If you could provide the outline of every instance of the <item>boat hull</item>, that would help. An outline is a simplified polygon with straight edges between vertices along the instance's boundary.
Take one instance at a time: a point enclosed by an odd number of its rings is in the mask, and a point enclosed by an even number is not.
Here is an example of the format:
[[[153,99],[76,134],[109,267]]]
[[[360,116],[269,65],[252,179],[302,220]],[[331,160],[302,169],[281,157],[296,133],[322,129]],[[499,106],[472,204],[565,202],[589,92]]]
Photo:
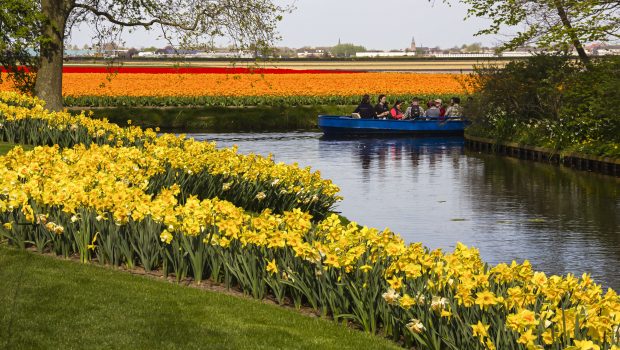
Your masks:
[[[412,134],[443,135],[462,135],[467,124],[467,121],[461,120],[401,120],[367,119],[358,119],[345,116],[334,116],[320,115],[318,121],[319,128],[327,135],[370,135],[393,134]]]

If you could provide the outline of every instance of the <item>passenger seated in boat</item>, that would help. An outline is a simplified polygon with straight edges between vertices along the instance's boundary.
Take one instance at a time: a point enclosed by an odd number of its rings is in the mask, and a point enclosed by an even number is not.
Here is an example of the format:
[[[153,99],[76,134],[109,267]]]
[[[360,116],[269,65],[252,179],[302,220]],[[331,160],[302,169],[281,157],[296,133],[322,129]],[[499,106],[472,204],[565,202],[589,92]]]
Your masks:
[[[450,105],[446,111],[446,117],[449,118],[455,119],[456,118],[462,118],[463,116],[463,111],[461,106],[460,105],[460,98],[458,97],[452,97],[450,103]]]
[[[390,114],[389,108],[387,102],[386,96],[382,94],[380,96],[379,94],[378,102],[375,106],[375,111],[378,119],[386,119]]]
[[[394,105],[392,109],[390,110],[390,114],[392,119],[400,120],[404,119],[404,114],[403,114],[401,109],[402,103],[402,101],[397,100]]]
[[[424,109],[419,104],[419,99],[415,96],[412,100],[412,104],[407,109],[405,113],[405,119],[416,119],[424,116]]]
[[[443,103],[441,99],[436,99],[435,102],[439,102],[439,107],[440,113],[439,117],[440,120],[444,120],[445,119],[446,111],[445,105]]]
[[[366,93],[362,98],[361,102],[357,107],[353,113],[358,115],[362,118],[369,119],[373,119],[377,117],[377,113],[375,111],[374,107],[371,105],[370,100],[370,96]]]
[[[441,108],[441,100],[438,99],[434,101],[434,102],[430,107],[430,108],[426,110],[425,115],[426,119],[437,119],[440,117],[441,113],[440,106]]]

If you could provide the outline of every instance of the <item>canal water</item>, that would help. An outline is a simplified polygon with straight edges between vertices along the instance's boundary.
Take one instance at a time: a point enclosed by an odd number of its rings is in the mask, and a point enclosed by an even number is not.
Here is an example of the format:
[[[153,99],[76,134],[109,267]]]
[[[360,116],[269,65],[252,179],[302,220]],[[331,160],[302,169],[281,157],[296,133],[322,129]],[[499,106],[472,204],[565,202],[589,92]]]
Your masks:
[[[457,241],[478,248],[483,259],[491,264],[529,259],[535,269],[551,274],[560,274],[589,272],[597,282],[620,291],[620,179],[540,163],[493,155],[475,153],[465,150],[463,138],[395,138],[323,139],[320,133],[298,133],[224,134],[188,134],[196,139],[216,141],[219,147],[238,145],[240,153],[273,154],[276,161],[299,164],[320,171],[323,177],[331,179],[340,187],[344,199],[335,209],[348,218],[361,224],[381,229],[387,227],[398,233],[408,242],[423,242],[427,247],[452,250]]]

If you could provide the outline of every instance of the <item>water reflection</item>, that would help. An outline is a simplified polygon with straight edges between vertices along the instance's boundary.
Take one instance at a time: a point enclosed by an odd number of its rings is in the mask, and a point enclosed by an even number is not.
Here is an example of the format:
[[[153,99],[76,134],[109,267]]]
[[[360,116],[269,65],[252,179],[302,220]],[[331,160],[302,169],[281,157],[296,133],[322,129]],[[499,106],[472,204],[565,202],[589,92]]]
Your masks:
[[[240,152],[273,153],[277,161],[294,162],[320,170],[323,176],[334,180],[345,199],[337,208],[345,216],[362,224],[380,228],[389,227],[410,242],[420,241],[431,248],[452,249],[457,241],[478,247],[484,259],[492,264],[529,259],[535,267],[548,273],[581,273],[588,270],[600,283],[620,290],[620,239],[620,179],[503,157],[467,152],[461,138],[321,139],[319,133],[286,133],[282,134],[233,134],[193,135],[197,138],[215,140],[222,146],[238,145]]]

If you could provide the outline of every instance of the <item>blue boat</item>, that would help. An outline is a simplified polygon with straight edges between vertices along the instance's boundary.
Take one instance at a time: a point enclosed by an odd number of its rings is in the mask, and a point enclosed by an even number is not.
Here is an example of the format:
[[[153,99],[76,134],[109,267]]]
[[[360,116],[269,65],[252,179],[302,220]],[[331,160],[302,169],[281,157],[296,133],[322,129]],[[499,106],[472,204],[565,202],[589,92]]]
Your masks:
[[[469,123],[467,120],[460,119],[428,120],[404,120],[382,119],[371,119],[355,118],[348,116],[341,116],[319,115],[318,120],[318,125],[325,135],[352,135],[383,134],[411,134],[442,135],[462,135],[465,128]]]

